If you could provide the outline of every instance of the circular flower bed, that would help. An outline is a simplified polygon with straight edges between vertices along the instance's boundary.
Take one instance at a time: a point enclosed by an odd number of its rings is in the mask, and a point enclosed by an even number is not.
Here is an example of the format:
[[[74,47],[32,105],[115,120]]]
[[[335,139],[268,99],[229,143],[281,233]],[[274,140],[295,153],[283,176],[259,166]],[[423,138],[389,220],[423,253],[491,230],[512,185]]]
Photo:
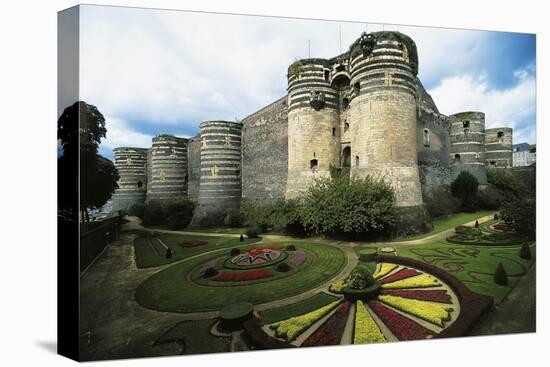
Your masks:
[[[236,270],[258,268],[270,266],[278,263],[284,260],[288,256],[286,252],[271,248],[267,248],[254,247],[243,253],[227,259],[224,263],[224,267],[230,269],[238,269]]]
[[[433,266],[414,260],[392,256],[379,256],[374,278],[381,286],[378,296],[353,299],[343,297],[327,305],[304,314],[263,326],[256,320],[249,321],[246,326],[247,332],[258,345],[269,348],[273,345],[300,346],[310,346],[371,343],[402,340],[412,340],[463,335],[481,315],[492,306],[492,298],[471,292],[459,281],[447,272]],[[347,286],[346,282],[355,281],[350,278],[331,285],[331,291],[335,293],[343,293]]]

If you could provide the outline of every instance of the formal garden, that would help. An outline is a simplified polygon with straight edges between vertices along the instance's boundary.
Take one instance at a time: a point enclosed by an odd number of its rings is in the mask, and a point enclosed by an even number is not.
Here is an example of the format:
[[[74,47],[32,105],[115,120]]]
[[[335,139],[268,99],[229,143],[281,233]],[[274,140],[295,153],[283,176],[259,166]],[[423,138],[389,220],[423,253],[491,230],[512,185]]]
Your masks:
[[[491,178],[495,183],[479,192],[468,176],[464,174],[462,188],[449,187],[447,193],[439,189],[425,200],[433,220],[423,233],[387,236],[396,222],[396,214],[386,200],[387,188],[379,183],[367,182],[371,193],[363,193],[360,186],[366,183],[346,181],[345,185],[355,193],[338,205],[342,181],[325,182],[311,191],[318,199],[313,203],[291,201],[275,203],[268,207],[247,207],[245,202],[241,219],[228,218],[226,227],[183,233],[159,229],[141,231],[134,240],[135,263],[138,269],[148,269],[152,273],[136,289],[135,298],[139,305],[150,310],[181,314],[183,320],[158,335],[155,346],[175,345],[181,353],[196,353],[345,344],[358,344],[451,337],[467,335],[494,306],[503,302],[536,260],[536,247],[532,227],[532,206],[518,203],[523,191],[502,187],[503,177]],[[368,200],[373,194],[383,200],[369,203],[380,215],[358,223],[357,218],[324,216],[322,203],[347,211]]]

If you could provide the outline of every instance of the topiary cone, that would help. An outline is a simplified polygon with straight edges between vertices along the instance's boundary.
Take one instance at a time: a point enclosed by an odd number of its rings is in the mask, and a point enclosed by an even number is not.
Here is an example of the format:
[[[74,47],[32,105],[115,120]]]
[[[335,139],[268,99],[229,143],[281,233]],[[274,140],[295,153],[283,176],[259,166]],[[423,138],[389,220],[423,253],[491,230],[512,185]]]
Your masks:
[[[244,237],[242,233],[240,236],[240,242],[243,242],[244,241]]]
[[[499,263],[495,272],[494,277],[494,282],[499,285],[506,285],[508,281],[508,277],[505,269],[502,263]]]
[[[524,242],[521,247],[520,252],[520,258],[527,260],[531,260],[532,258],[532,256],[530,248],[528,243],[526,242]]]
[[[475,228],[478,228],[479,227],[479,223],[477,219],[475,223]]]

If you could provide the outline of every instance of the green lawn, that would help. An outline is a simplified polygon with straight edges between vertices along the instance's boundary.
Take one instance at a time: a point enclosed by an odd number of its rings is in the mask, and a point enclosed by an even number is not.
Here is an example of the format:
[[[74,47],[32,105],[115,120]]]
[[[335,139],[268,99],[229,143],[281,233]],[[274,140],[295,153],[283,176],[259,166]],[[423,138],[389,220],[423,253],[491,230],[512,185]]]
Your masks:
[[[458,278],[469,288],[473,291],[494,297],[495,304],[500,303],[520,279],[535,260],[535,245],[532,244],[531,249],[533,261],[525,260],[519,257],[520,246],[493,247],[469,245],[454,245],[444,241],[409,247],[405,247],[397,249],[397,255],[423,261],[442,268]],[[501,261],[508,275],[508,285],[501,286],[494,283],[493,274]]]
[[[217,337],[210,334],[210,330],[215,321],[213,320],[202,320],[200,321],[186,321],[178,323],[159,338],[154,344],[160,345],[178,341],[183,343],[185,347],[184,354],[212,353],[219,352],[230,352],[230,337]]]
[[[278,321],[284,320],[295,316],[304,314],[329,304],[340,298],[326,293],[319,293],[307,299],[295,303],[264,311],[260,313],[262,320],[261,319],[262,324],[269,324]]]
[[[285,244],[294,243],[298,249],[304,248],[316,254],[316,261],[305,270],[287,277],[257,284],[238,285],[225,287],[213,287],[201,286],[189,281],[188,273],[197,266],[207,261],[223,254],[226,250],[220,250],[179,263],[151,276],[142,283],[136,290],[136,299],[142,306],[159,311],[184,312],[190,312],[218,310],[228,304],[240,302],[249,302],[256,304],[282,299],[302,293],[319,285],[338,274],[343,268],[347,262],[347,258],[343,251],[336,247],[315,243],[293,242],[281,242]],[[269,243],[274,246],[280,243]]]
[[[436,218],[432,221],[433,227],[432,231],[425,233],[408,237],[401,238],[395,239],[391,242],[421,239],[444,231],[455,227],[475,220],[488,215],[494,214],[494,211],[477,211],[479,212],[467,213],[458,213],[443,217]]]
[[[134,242],[135,256],[136,264],[138,268],[143,268],[154,267],[171,263],[186,258],[205,252],[221,248],[229,248],[257,242],[260,239],[247,239],[243,242],[240,242],[239,238],[202,236],[171,234],[162,234],[159,236],[145,236],[136,238]],[[185,240],[200,240],[207,241],[207,244],[194,247],[185,248],[180,244]],[[164,245],[168,246],[172,252],[172,258],[166,258],[166,249]]]

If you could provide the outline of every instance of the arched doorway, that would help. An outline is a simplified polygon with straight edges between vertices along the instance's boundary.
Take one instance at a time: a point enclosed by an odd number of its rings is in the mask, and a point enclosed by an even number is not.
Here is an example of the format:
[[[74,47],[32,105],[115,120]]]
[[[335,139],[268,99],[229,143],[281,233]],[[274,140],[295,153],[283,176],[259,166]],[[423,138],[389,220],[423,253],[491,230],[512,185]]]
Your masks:
[[[345,147],[342,152],[342,158],[341,163],[342,161],[342,167],[348,167],[348,169],[351,165],[351,147],[347,146],[349,147]]]

